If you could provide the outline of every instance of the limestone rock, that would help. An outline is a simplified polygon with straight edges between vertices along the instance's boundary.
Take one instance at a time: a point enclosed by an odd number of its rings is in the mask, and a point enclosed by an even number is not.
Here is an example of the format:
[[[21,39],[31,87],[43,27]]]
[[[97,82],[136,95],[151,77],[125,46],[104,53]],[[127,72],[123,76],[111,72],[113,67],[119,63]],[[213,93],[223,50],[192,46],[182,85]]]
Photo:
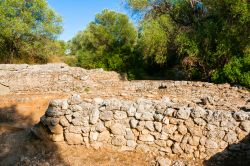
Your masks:
[[[187,108],[183,107],[179,109],[176,113],[176,117],[180,119],[184,119],[185,120],[189,118],[191,112],[189,108]]]
[[[116,111],[114,114],[114,118],[117,120],[125,119],[127,117],[127,113],[123,111]]]
[[[127,144],[127,140],[123,137],[125,136],[117,135],[119,136],[114,136],[112,139],[112,144],[116,146],[125,146]]]
[[[201,107],[197,107],[193,109],[191,109],[191,116],[194,118],[204,118],[205,117],[207,113],[206,110]]]
[[[99,134],[98,132],[90,132],[90,133],[89,137],[90,141],[97,141]]]
[[[142,117],[139,119],[143,120],[148,121],[153,121],[154,120],[154,116],[153,113],[149,112],[144,112],[143,114],[142,112]]]
[[[103,121],[102,123],[101,121],[97,123],[96,126],[96,131],[101,132],[105,130],[106,129],[103,123]]]
[[[90,123],[92,124],[96,124],[98,122],[100,113],[98,109],[94,109],[94,111],[93,109],[90,115]]]
[[[241,129],[242,129],[247,132],[249,133],[250,131],[250,121],[243,121],[243,123],[242,121],[240,125]]]
[[[139,123],[139,121],[133,118],[130,120],[130,124],[131,128],[136,128],[138,123]]]
[[[171,160],[167,158],[161,157],[159,157],[156,159],[157,163],[156,165],[159,166],[171,166]]]
[[[161,122],[163,118],[164,118],[162,114],[155,114],[154,117],[155,120],[159,122]]]
[[[114,125],[110,127],[111,131],[112,134],[119,135],[125,135],[126,134],[125,129],[126,129],[125,126],[119,123],[118,123],[114,124]]]
[[[63,133],[59,134],[53,134],[52,137],[52,141],[56,142],[60,142],[64,141],[64,137]]]
[[[235,120],[239,121],[243,121],[248,120],[249,116],[249,114],[245,112],[239,111],[240,112],[235,112],[233,115],[233,116],[235,119]]]
[[[100,119],[104,121],[109,121],[113,119],[113,112],[111,111],[104,111],[100,113]]]
[[[59,125],[53,126],[49,126],[50,131],[55,134],[62,134],[63,132],[63,127],[62,126],[58,124]]]
[[[136,147],[137,144],[136,141],[132,140],[127,140],[127,146],[130,147]]]
[[[68,144],[71,145],[78,145],[83,143],[83,138],[81,134],[69,133],[65,133],[65,138]]]
[[[82,102],[81,96],[79,94],[75,94],[73,95],[68,99],[68,103],[71,105],[81,104],[80,103]]]
[[[154,125],[153,121],[146,121],[145,126],[145,128],[149,130],[150,131],[154,131]]]
[[[183,135],[185,135],[187,133],[187,129],[185,125],[182,124],[178,126],[178,132],[179,132]]]
[[[217,149],[218,148],[218,144],[214,141],[210,139],[207,139],[206,142],[205,147],[211,149]]]
[[[66,118],[64,117],[63,116],[60,120],[60,124],[64,127],[68,127],[70,124]]]
[[[153,142],[155,140],[153,136],[149,134],[145,135],[141,135],[139,136],[139,140],[145,142]]]
[[[103,142],[108,142],[110,138],[110,134],[109,131],[105,130],[106,131],[101,132],[98,137],[98,141]]]
[[[46,116],[53,117],[59,117],[64,115],[64,112],[61,112],[63,111],[56,107],[49,107],[46,112],[46,114],[45,112]]]
[[[136,110],[136,108],[132,106],[127,110],[127,113],[130,118],[131,117],[135,116]]]
[[[156,130],[156,131],[161,132],[162,130],[162,123],[158,122],[154,122],[154,126]]]
[[[206,125],[206,121],[201,118],[195,118],[194,120],[195,124],[199,125],[200,126],[205,126]]]
[[[234,131],[230,130],[225,136],[223,140],[229,143],[230,144],[235,143],[237,140],[237,135]]]
[[[175,154],[179,154],[183,153],[183,150],[181,148],[179,143],[175,143],[172,148],[173,153]]]

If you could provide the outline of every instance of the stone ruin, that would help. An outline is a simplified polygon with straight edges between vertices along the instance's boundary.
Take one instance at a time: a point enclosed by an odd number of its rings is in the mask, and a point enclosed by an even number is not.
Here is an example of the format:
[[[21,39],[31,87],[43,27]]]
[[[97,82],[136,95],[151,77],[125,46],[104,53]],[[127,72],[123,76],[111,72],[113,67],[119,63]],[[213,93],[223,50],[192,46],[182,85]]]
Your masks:
[[[73,145],[83,145],[97,149],[100,148],[110,148],[125,151],[141,150],[145,152],[150,152],[158,156],[179,157],[201,159],[203,160],[208,159],[217,153],[223,151],[231,144],[237,143],[246,137],[250,132],[250,113],[242,111],[235,112],[229,111],[210,110],[204,108],[200,105],[180,104],[166,97],[159,100],[153,100],[142,98],[135,100],[121,100],[114,98],[104,99],[100,98],[96,98],[92,100],[85,100],[81,99],[80,95],[75,94],[68,99],[51,101],[45,114],[41,119],[40,123],[32,129],[37,136],[43,139],[48,139],[52,141],[64,141],[68,144]],[[243,152],[245,147],[238,147]],[[229,152],[234,149],[228,149]]]
[[[216,84],[204,82],[163,80],[157,81],[144,80],[140,81],[129,81],[125,79],[117,73],[104,71],[102,69],[88,70],[74,67],[70,67],[65,64],[27,65],[6,65],[2,64],[0,67],[0,95],[5,95],[12,96],[16,94],[66,94],[69,99],[52,100],[49,105],[44,116],[41,117],[40,122],[31,129],[36,135],[42,139],[49,140],[57,142],[61,141],[71,145],[83,145],[97,149],[102,148],[110,148],[122,151],[132,151],[141,150],[159,156],[174,158],[179,157],[197,160],[206,160],[222,151],[227,155],[236,151],[240,151],[249,158],[250,150],[249,143],[241,143],[243,139],[250,135],[250,95],[249,91],[239,86],[231,86],[228,84]],[[159,159],[159,165],[169,165],[167,161]]]

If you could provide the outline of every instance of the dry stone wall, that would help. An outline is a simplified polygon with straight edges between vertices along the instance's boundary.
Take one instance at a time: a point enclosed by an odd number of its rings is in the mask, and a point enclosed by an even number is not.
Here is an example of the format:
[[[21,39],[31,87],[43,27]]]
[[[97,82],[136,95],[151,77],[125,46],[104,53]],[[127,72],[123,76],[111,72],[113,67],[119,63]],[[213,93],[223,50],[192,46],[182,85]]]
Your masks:
[[[80,95],[76,94],[66,100],[55,100],[51,101],[45,114],[41,119],[39,124],[33,127],[32,131],[41,138],[56,141],[64,141],[71,145],[76,145],[81,144],[98,149],[104,147],[114,148],[118,150],[141,150],[163,155],[172,156],[194,157],[197,159],[206,159],[212,156],[216,153],[224,150],[228,145],[236,143],[245,138],[250,132],[250,113],[242,111],[235,112],[231,111],[210,110],[200,105],[181,104],[165,96],[158,100],[142,98],[135,100],[124,100],[113,98],[104,99],[100,98],[90,99],[82,99]]]

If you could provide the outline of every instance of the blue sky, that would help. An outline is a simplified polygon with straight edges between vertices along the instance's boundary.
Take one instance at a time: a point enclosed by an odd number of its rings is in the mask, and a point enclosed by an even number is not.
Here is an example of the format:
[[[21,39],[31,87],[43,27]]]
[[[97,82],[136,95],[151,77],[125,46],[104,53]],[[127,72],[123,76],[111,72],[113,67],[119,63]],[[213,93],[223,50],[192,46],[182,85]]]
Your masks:
[[[118,12],[122,12],[125,13],[124,7],[122,5],[122,0],[48,0],[49,5],[59,14],[63,17],[63,25],[64,29],[63,33],[58,38],[66,41],[69,40],[79,31],[84,29],[89,22],[94,20],[96,14],[101,12],[103,9],[107,9],[114,10]]]

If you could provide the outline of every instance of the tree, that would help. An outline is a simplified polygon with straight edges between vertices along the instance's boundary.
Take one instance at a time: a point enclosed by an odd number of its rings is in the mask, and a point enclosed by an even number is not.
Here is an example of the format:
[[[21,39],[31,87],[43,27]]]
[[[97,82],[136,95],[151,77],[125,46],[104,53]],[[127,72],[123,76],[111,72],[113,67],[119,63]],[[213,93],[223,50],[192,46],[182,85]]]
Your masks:
[[[228,82],[236,84],[241,84],[250,87],[249,81],[249,67],[250,31],[249,27],[250,23],[250,13],[249,9],[250,5],[248,0],[202,0],[202,8],[197,12],[197,3],[192,4],[187,0],[126,0],[127,4],[132,8],[134,12],[141,13],[143,16],[142,22],[152,22],[152,26],[160,34],[157,38],[159,43],[157,47],[152,47],[146,48],[148,55],[155,57],[160,54],[156,50],[164,45],[164,41],[169,43],[168,46],[175,50],[176,58],[180,59],[179,65],[183,67],[181,69],[185,72],[189,79],[197,78],[203,80],[207,80],[217,82]],[[171,18],[166,22],[174,28],[172,35],[165,35],[169,33],[169,28],[164,28],[155,25],[155,21],[163,17]],[[148,26],[144,27],[142,23],[140,33],[146,33],[148,30]],[[168,56],[167,51],[164,51],[160,59],[167,60]],[[155,58],[155,62],[161,65],[162,61],[158,61]]]
[[[61,22],[61,17],[59,16],[50,8],[45,0],[2,0],[0,3],[0,51],[1,49],[0,57],[0,61],[6,63],[12,63],[18,61],[23,61],[27,63],[38,62],[46,62],[49,56],[53,54],[53,41],[60,32],[61,32],[62,28],[60,24]],[[51,46],[48,45],[51,44]]]
[[[95,21],[91,22],[85,30],[80,32],[72,39],[71,44],[71,49],[73,54],[77,54],[80,66],[87,68],[92,68],[101,67],[110,70],[114,70],[122,72],[126,71],[132,63],[132,53],[136,44],[137,38],[137,31],[132,22],[130,22],[128,18],[125,14],[117,13],[113,11],[103,10],[101,13],[96,15]]]

